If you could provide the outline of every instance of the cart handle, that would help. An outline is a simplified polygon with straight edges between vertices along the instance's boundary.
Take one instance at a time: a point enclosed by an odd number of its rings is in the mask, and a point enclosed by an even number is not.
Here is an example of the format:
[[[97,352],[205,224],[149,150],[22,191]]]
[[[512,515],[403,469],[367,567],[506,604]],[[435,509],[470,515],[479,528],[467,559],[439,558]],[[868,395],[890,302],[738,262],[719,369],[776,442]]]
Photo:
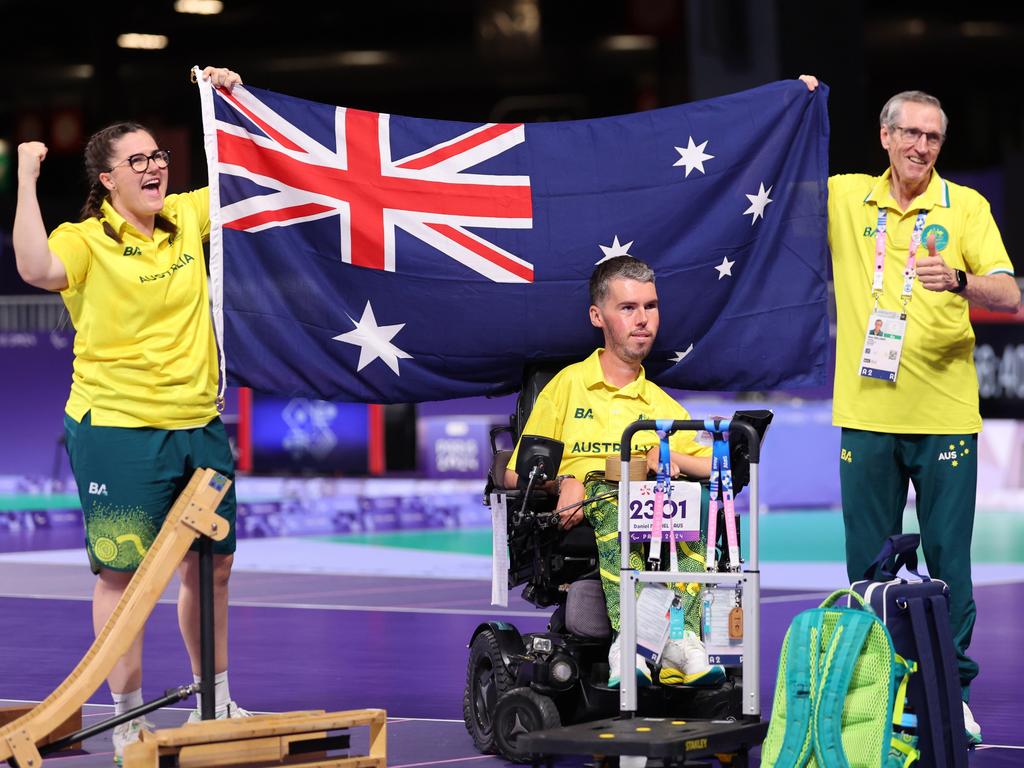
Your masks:
[[[756,429],[748,423],[740,420],[714,419],[719,432],[730,430],[739,430],[743,435],[747,444],[749,464],[759,464],[759,456],[760,442]],[[631,454],[632,437],[636,432],[645,431],[657,431],[664,422],[653,420],[638,420],[627,426],[622,435],[620,447],[620,457],[623,462],[628,462]],[[671,424],[671,431],[697,431],[706,430],[706,422],[702,420],[673,420]]]

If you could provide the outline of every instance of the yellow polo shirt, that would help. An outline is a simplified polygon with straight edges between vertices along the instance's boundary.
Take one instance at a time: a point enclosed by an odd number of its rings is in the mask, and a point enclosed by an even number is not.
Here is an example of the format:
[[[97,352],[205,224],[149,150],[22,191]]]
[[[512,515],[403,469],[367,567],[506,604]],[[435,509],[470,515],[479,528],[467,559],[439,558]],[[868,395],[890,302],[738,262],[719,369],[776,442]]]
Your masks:
[[[605,382],[599,359],[600,347],[586,359],[562,369],[542,390],[531,412],[523,433],[554,438],[564,443],[564,452],[558,472],[575,476],[582,481],[588,472],[605,469],[606,455],[619,455],[621,434],[629,424],[640,419],[690,420],[688,412],[676,401],[655,384],[648,381],[642,367],[637,379],[620,389]],[[677,432],[670,439],[670,449],[683,454],[703,457],[712,455],[712,448],[695,442],[696,432]],[[659,442],[655,432],[645,431],[634,435],[633,453],[644,453]],[[508,464],[514,470],[518,451],[518,444]]]
[[[899,312],[903,278],[912,233],[919,210],[928,211],[917,257],[927,256],[927,235],[935,233],[938,251],[948,266],[981,275],[1014,271],[986,200],[977,191],[942,179],[934,170],[928,187],[904,212],[890,194],[890,170],[880,177],[858,174],[832,176],[829,180],[828,234],[832,257],[838,321],[833,413],[833,422],[836,426],[890,433],[927,434],[975,433],[981,430],[977,378],[973,357],[975,336],[969,320],[969,302],[960,294],[929,291],[915,280],[908,309],[908,323],[896,384],[859,375],[869,316],[873,310],[872,285],[878,206],[888,208],[883,292],[878,308]]]
[[[209,191],[205,189],[167,197],[161,215],[178,226],[178,234],[173,237],[157,228],[152,238],[142,235],[105,201],[101,213],[121,238],[120,244],[105,233],[100,219],[59,225],[49,237],[49,248],[64,264],[69,285],[61,294],[75,329],[73,378],[66,413],[78,422],[88,410],[95,426],[190,428],[205,425],[216,416],[215,400],[218,381],[217,351],[212,327],[202,243],[210,236]]]

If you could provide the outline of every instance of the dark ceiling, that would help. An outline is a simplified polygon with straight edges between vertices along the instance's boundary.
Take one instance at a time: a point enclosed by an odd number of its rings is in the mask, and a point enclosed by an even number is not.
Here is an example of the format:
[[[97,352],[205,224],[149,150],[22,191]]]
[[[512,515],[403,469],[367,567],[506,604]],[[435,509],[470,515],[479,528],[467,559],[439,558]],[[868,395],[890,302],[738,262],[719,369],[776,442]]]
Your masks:
[[[878,148],[877,114],[886,97],[900,90],[919,87],[941,97],[952,122],[940,165],[942,169],[1020,168],[1024,139],[1024,55],[1024,3],[982,1],[917,5],[871,0],[431,0],[372,0],[365,2],[223,0],[224,12],[213,17],[175,13],[174,0],[97,5],[0,0],[5,42],[0,47],[0,137],[12,152],[17,141],[32,137],[53,138],[64,117],[80,128],[48,162],[49,185],[41,186],[45,215],[54,221],[74,216],[83,188],[79,164],[81,137],[109,122],[132,117],[177,137],[193,164],[176,172],[202,178],[202,156],[187,141],[199,133],[198,99],[186,76],[192,64],[223,64],[241,72],[249,84],[329,103],[416,116],[471,120],[540,120],[591,117],[639,110],[716,95],[811,71],[830,85],[831,169],[882,171],[885,158]],[[123,50],[116,45],[119,33],[164,34],[170,42],[162,51]],[[13,187],[0,162],[0,239],[13,217]]]
[[[989,165],[1019,147],[1022,131],[1019,80],[1024,71],[1024,3],[985,1],[916,5],[870,0],[607,0],[372,0],[365,2],[223,0],[224,12],[210,17],[176,13],[173,0],[105,5],[0,0],[0,13],[6,33],[0,51],[0,70],[5,96],[0,102],[0,136],[17,139],[19,114],[68,107],[82,110],[87,130],[125,114],[174,124],[195,111],[185,78],[191,64],[218,63],[239,70],[251,84],[322,101],[423,116],[469,119],[596,116],[716,95],[716,87],[746,86],[811,70],[834,86],[832,102],[863,116],[853,125],[832,120],[842,159],[850,151],[843,135],[871,124],[884,97],[910,85],[931,90],[949,103],[954,129],[971,122],[965,165]],[[168,46],[160,51],[130,51],[117,48],[117,36],[125,31],[166,34]]]

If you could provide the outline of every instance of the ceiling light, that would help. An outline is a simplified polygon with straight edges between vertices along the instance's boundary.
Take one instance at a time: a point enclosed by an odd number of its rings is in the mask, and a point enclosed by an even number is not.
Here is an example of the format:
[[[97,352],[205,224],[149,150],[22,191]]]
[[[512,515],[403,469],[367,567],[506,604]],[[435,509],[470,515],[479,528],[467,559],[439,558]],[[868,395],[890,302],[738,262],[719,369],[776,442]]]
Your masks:
[[[223,9],[223,3],[219,0],[176,0],[174,4],[174,8],[175,12],[202,15],[213,15],[221,13]]]
[[[999,22],[983,21],[964,21],[960,26],[963,35],[970,38],[994,38],[1006,36],[1009,31],[1008,26]]]
[[[117,45],[122,48],[133,49],[156,50],[165,49],[169,41],[167,36],[163,35],[136,33],[125,33],[118,36],[117,41]]]
[[[355,50],[342,52],[338,56],[338,60],[342,65],[351,66],[380,66],[389,64],[394,62],[394,55],[388,51],[376,50]]]
[[[87,80],[93,77],[95,72],[94,66],[90,64],[77,64],[65,66],[62,70],[69,79],[76,79]]]
[[[264,62],[264,67],[279,72],[302,72],[337,68],[342,67],[370,67],[394,65],[399,62],[399,58],[394,52],[375,50],[362,50],[358,51],[347,51],[329,54],[269,59]]]
[[[906,20],[906,33],[912,36],[919,37],[923,37],[927,32],[927,24],[923,19],[917,18]]]
[[[657,41],[655,37],[650,35],[640,35],[623,34],[619,35],[613,35],[605,38],[602,42],[603,47],[607,50],[614,51],[641,51],[654,50],[657,46]]]

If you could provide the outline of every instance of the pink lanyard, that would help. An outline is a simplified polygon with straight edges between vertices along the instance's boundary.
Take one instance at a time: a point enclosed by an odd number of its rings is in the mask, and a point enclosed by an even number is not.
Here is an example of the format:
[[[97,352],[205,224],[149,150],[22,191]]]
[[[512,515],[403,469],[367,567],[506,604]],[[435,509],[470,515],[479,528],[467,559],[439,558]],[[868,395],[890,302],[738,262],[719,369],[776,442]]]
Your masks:
[[[721,490],[722,506],[724,511],[727,545],[727,557],[728,567],[732,570],[738,570],[740,566],[740,555],[737,532],[732,479],[728,431],[730,424],[730,420],[705,419],[705,429],[713,435],[713,447],[712,466],[710,478],[710,494],[705,564],[708,571],[717,570],[716,548],[717,540],[717,522],[719,507],[719,493]]]
[[[884,264],[886,252],[886,232],[887,208],[880,208],[878,214],[875,244],[875,267],[872,288],[872,293],[875,299],[876,307],[883,291],[884,279]],[[927,210],[921,210],[916,219],[911,239],[908,256],[904,272],[904,282],[901,296],[901,300],[904,306],[910,301],[914,280],[916,276],[916,254],[921,242],[923,228],[927,214]]]
[[[660,557],[663,538],[663,514],[665,493],[671,484],[671,463],[669,437],[672,427],[672,420],[658,420],[656,423],[659,440],[659,460],[657,478],[655,489],[651,542],[649,547],[648,560],[649,571],[660,570]],[[670,549],[670,570],[676,571],[676,543],[673,521],[670,517],[668,521]]]

